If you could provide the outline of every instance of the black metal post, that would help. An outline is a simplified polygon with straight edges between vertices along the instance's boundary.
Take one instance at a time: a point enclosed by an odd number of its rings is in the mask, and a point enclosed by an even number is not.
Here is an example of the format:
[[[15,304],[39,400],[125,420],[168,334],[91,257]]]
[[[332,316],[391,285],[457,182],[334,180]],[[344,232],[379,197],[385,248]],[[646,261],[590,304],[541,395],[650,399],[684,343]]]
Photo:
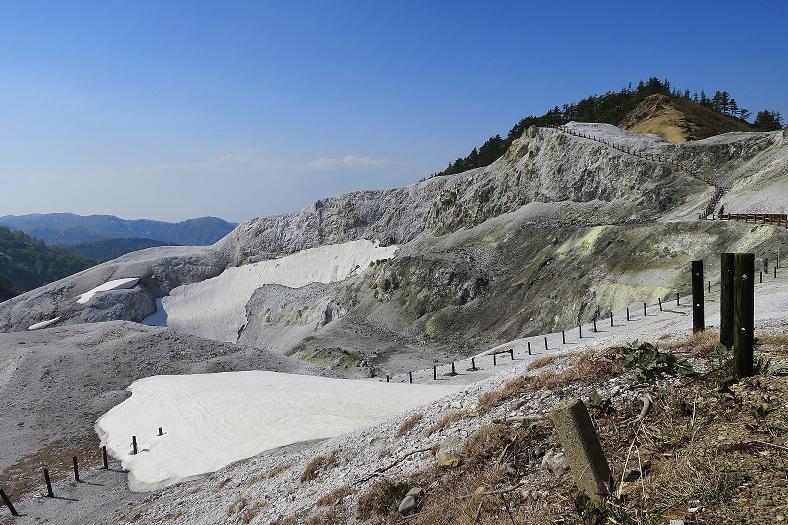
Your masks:
[[[509,350],[510,355],[512,362],[514,359],[514,350],[513,348]]]
[[[661,313],[663,310],[662,305],[661,298],[658,298],[659,310]]]
[[[647,303],[645,302],[643,303],[644,317],[647,316]]]
[[[163,436],[163,431],[162,427],[159,427],[158,430],[158,436]]]
[[[596,323],[597,319],[596,316],[594,316],[593,321],[593,332],[596,333],[597,331],[597,327]]]
[[[132,436],[132,443],[133,453],[135,456],[138,452],[138,450],[136,436]]]
[[[72,459],[75,480],[76,482],[80,482],[79,474],[78,459],[75,455]]]
[[[53,498],[54,497],[54,493],[53,493],[51,481],[48,469],[45,468],[43,469],[44,477],[47,489],[47,497]]]
[[[547,338],[548,337],[544,336],[544,344],[545,350],[548,350],[548,345]]]
[[[390,382],[390,376],[388,375],[386,375],[386,381],[387,383]]]
[[[528,353],[528,355],[532,355],[531,344],[531,343],[529,340],[527,343]]]
[[[103,466],[104,470],[108,470],[108,459],[107,448],[106,446],[102,446],[102,452]]]
[[[0,498],[8,508],[12,516],[19,516],[19,515],[12,503],[10,499],[4,491],[4,490],[0,489]]]
[[[413,379],[412,372],[409,372],[409,383],[413,384]]]
[[[679,306],[680,304],[679,294],[677,291],[676,296],[676,305]]]
[[[611,309],[610,318],[610,324],[612,328],[614,326],[613,313]]]
[[[733,349],[734,375],[738,378],[752,376],[754,372],[753,360],[754,354],[754,253],[737,253],[735,257],[734,270],[734,309],[733,332]]]
[[[565,333],[562,329],[562,343],[565,344],[566,344]]]
[[[579,338],[581,339],[583,338],[582,331],[582,325],[578,325],[579,333]]]
[[[497,364],[497,354],[495,353],[493,353],[493,363],[495,367]]]
[[[627,321],[630,321],[630,311],[628,306],[626,309],[626,317]]]
[[[475,358],[472,357],[471,360],[472,367],[471,368],[472,371],[476,371],[477,369],[475,363]]]
[[[703,260],[696,260],[691,262],[692,284],[693,310],[693,332],[703,331],[705,327],[704,305],[705,301],[704,299],[703,274]]]
[[[453,361],[451,364],[451,375],[454,376],[458,375],[456,372],[455,368],[455,364]]]
[[[735,253],[721,253],[720,299],[720,343],[730,350],[733,346],[734,300]]]
[[[437,380],[437,367],[435,364],[433,367],[433,379],[436,380]]]

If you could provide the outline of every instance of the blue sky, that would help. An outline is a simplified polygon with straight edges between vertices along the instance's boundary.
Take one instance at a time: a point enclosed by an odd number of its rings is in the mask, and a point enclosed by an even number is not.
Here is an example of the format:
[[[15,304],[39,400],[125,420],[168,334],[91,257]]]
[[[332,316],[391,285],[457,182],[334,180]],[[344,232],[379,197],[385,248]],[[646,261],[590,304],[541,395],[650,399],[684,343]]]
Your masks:
[[[407,2],[193,1],[0,2],[0,214],[65,211],[175,220],[208,214],[234,220],[294,210],[324,196],[353,190],[407,185],[441,168],[497,132],[503,134],[521,117],[655,75],[692,90],[725,89],[753,113],[765,107],[788,114],[788,8],[783,1],[743,2]]]

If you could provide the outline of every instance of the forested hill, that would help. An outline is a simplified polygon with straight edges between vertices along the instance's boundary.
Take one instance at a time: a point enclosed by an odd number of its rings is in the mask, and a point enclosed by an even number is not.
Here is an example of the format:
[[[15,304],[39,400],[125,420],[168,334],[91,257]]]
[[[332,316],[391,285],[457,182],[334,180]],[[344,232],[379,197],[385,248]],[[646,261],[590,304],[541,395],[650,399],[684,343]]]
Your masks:
[[[590,96],[572,104],[557,106],[540,116],[527,116],[514,125],[505,137],[498,135],[491,137],[479,147],[472,150],[466,157],[457,159],[449,164],[443,171],[433,174],[433,176],[449,175],[488,165],[498,159],[508,148],[529,126],[558,126],[572,121],[606,123],[618,126],[638,105],[648,97],[658,94],[685,100],[737,120],[746,125],[751,126],[753,131],[769,131],[779,129],[783,126],[782,117],[779,112],[764,110],[757,114],[753,124],[748,124],[752,113],[743,107],[726,91],[717,91],[710,99],[703,91],[692,93],[688,90],[680,91],[673,88],[668,80],[661,80],[653,77],[646,81],[640,81],[636,87],[629,86],[616,92],[611,91],[601,95]]]
[[[235,224],[213,217],[205,217],[190,219],[176,223],[143,219],[129,220],[109,215],[94,215],[84,216],[71,213],[49,213],[14,216],[10,215],[0,217],[0,226],[22,231],[34,238],[42,240],[51,246],[55,245],[64,246],[106,239],[133,238],[150,239],[168,244],[187,245],[210,245],[222,238],[234,228]]]
[[[0,301],[8,299],[18,294],[57,280],[95,265],[97,261],[69,253],[59,248],[49,248],[42,241],[34,239],[19,231],[12,231],[4,227],[0,227]]]

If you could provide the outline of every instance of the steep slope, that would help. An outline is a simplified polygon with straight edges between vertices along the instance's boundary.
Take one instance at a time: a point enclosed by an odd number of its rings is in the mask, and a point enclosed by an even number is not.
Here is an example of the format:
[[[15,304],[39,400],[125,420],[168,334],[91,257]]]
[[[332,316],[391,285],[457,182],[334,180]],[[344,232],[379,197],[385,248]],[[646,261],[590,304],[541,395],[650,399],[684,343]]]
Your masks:
[[[125,238],[145,238],[178,245],[210,245],[227,234],[234,228],[235,224],[213,217],[206,217],[191,219],[176,223],[143,219],[137,220],[129,220],[107,215],[82,216],[69,213],[50,213],[0,217],[0,224],[14,230],[20,230],[51,245],[68,245],[104,239]]]
[[[757,192],[763,183],[786,185],[784,166],[788,155],[785,132],[729,134],[676,146],[655,136],[629,133],[605,124],[569,124],[573,134],[550,128],[529,128],[500,159],[488,167],[428,180],[405,188],[357,192],[323,199],[296,213],[248,220],[211,248],[155,248],[131,254],[0,305],[0,329],[19,330],[57,317],[60,324],[111,319],[141,320],[154,312],[154,299],[183,303],[177,316],[180,329],[227,341],[236,341],[334,366],[348,375],[369,375],[432,362],[439,351],[445,358],[469,353],[480,344],[489,345],[540,330],[559,328],[621,306],[620,300],[653,302],[684,287],[687,261],[705,256],[713,270],[716,253],[738,246],[762,255],[786,241],[784,230],[738,224],[699,222],[697,216],[720,185],[731,188],[725,197],[734,201],[743,195],[737,185],[749,180],[750,205],[771,206],[768,192]],[[339,245],[363,239],[400,249],[389,261],[374,261],[336,282],[250,281],[249,293],[231,299],[238,306],[227,312],[229,287],[201,284],[199,317],[180,286],[222,276],[214,282],[232,283],[257,263],[323,245]],[[135,288],[100,293],[82,306],[74,298],[112,279],[140,278]],[[675,166],[691,166],[689,173]]]
[[[637,133],[653,133],[675,144],[702,139],[729,132],[744,131],[753,131],[752,127],[745,121],[724,115],[695,103],[688,99],[657,94],[648,97],[644,100],[624,118],[618,127]]]
[[[95,265],[97,261],[69,253],[61,249],[47,247],[43,242],[33,239],[21,232],[13,232],[6,228],[0,226],[0,300],[5,300],[25,291],[33,289]]]
[[[141,250],[152,247],[164,246],[174,244],[166,242],[152,239],[138,238],[117,238],[115,239],[105,239],[76,244],[68,245],[62,247],[67,251],[81,256],[99,260],[112,260],[128,253]]]

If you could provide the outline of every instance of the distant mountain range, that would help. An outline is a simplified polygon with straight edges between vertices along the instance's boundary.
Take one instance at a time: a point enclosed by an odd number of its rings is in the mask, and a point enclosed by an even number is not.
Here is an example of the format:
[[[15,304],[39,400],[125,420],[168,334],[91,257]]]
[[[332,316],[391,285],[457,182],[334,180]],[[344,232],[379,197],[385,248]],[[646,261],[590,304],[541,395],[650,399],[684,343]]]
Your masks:
[[[213,217],[206,217],[191,219],[176,223],[143,219],[135,220],[128,220],[109,215],[95,215],[85,216],[69,213],[48,213],[50,214],[10,215],[0,217],[0,225],[15,230],[21,231],[34,238],[39,239],[51,246],[68,246],[109,239],[146,239],[166,244],[189,245],[210,245],[222,238],[234,228],[235,224]]]

